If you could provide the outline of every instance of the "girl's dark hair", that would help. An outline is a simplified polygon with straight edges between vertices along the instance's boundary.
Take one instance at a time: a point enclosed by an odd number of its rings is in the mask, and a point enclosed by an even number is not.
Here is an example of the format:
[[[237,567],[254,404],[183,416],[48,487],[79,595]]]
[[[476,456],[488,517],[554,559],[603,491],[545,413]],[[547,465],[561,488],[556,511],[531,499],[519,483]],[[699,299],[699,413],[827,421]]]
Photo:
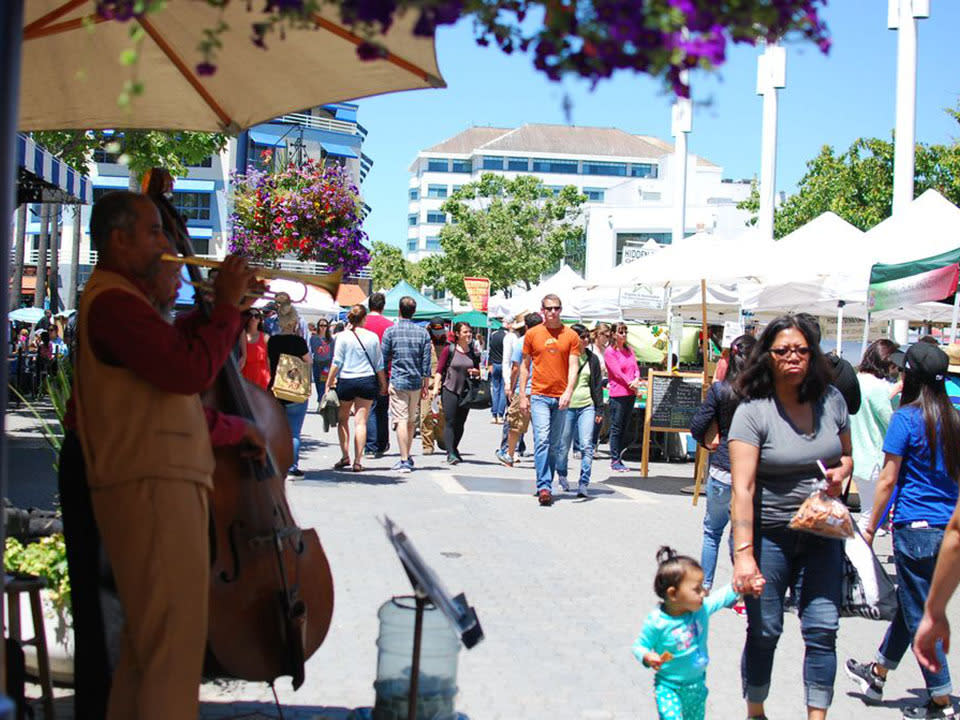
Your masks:
[[[831,382],[831,375],[829,367],[817,340],[819,333],[817,328],[805,318],[791,314],[786,314],[776,318],[767,325],[751,352],[747,365],[743,368],[734,384],[735,391],[744,399],[770,398],[774,393],[773,366],[769,351],[775,339],[780,332],[793,328],[798,330],[803,335],[809,349],[807,374],[799,386],[798,399],[802,402],[816,402],[822,398]]]
[[[262,333],[263,329],[263,322],[262,313],[256,311],[248,310],[245,315],[245,327],[248,322],[252,318],[256,317],[258,321],[257,326],[257,331]]]
[[[571,324],[570,329],[577,334],[577,336],[582,338],[585,334],[589,336],[590,332],[582,323],[576,323],[572,325]]]
[[[901,397],[901,406],[912,405],[920,408],[924,417],[925,433],[930,455],[931,469],[935,469],[938,453],[942,453],[945,468],[949,477],[956,483],[960,478],[960,417],[947,394],[944,381],[925,381],[907,367],[904,372],[904,382]],[[940,439],[939,448],[937,441],[938,434]]]
[[[666,599],[668,589],[677,587],[690,570],[703,570],[698,561],[688,556],[680,555],[672,548],[668,546],[661,546],[656,555],[658,567],[654,582],[654,592],[662,599]]]
[[[858,369],[860,373],[870,374],[880,379],[885,379],[889,376],[891,363],[889,359],[890,355],[899,349],[899,345],[889,339],[881,338],[870,344],[865,352]]]
[[[453,332],[455,340],[459,337],[460,331],[464,326],[472,330],[472,326],[468,322],[464,321],[459,321],[454,324],[453,328]]]

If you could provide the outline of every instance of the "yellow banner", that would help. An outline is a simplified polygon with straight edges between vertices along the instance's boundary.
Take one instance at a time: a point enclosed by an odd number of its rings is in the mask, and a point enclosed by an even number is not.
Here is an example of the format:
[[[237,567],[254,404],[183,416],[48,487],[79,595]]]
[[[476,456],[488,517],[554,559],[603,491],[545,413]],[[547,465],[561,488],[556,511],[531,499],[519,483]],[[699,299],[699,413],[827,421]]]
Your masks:
[[[490,291],[490,280],[486,278],[464,277],[464,284],[472,306],[476,310],[483,313],[488,313],[488,307]]]

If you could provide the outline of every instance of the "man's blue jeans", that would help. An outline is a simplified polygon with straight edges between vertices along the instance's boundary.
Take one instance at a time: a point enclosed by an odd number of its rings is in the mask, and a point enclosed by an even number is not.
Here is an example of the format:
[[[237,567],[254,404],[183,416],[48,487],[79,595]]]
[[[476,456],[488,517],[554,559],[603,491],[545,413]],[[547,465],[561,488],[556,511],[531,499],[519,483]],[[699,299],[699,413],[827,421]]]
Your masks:
[[[367,421],[367,441],[365,447],[365,453],[386,453],[389,448],[389,421],[388,417],[389,395],[378,395],[370,410]]]
[[[731,485],[723,483],[708,474],[708,479],[705,492],[706,500],[706,510],[703,522],[703,534],[701,558],[701,564],[704,574],[703,586],[706,590],[712,586],[718,558],[719,549],[730,515]]]
[[[876,656],[876,662],[891,670],[895,669],[911,644],[924,611],[924,603],[929,592],[934,569],[944,532],[938,528],[921,528],[895,527],[893,534],[894,559],[897,572],[898,610],[888,629]],[[920,667],[929,694],[936,697],[951,693],[951,680],[942,648],[937,644],[937,657],[942,669],[934,673]]]
[[[595,409],[593,405],[580,408],[569,408],[563,413],[565,417],[562,441],[562,447],[556,462],[556,472],[560,477],[565,479],[568,474],[568,456],[575,434],[579,439],[579,443],[581,455],[581,464],[579,482],[580,486],[588,486],[591,476],[593,453],[592,435],[595,422]]]
[[[534,453],[537,490],[551,490],[558,459],[563,449],[564,411],[559,410],[559,398],[532,394],[530,398],[531,421],[534,437]]]
[[[783,528],[756,530],[754,538],[754,551],[761,572],[766,581],[761,597],[746,596],[747,634],[741,665],[743,692],[747,702],[762,703],[768,695],[775,650],[783,628],[783,601],[788,587],[793,587],[797,603],[805,649],[803,672],[807,707],[828,708],[832,701],[836,667],[836,635],[839,624],[839,610],[843,570],[843,542]]]
[[[301,433],[307,411],[308,401],[300,403],[290,403],[285,405],[285,411],[293,439],[293,463],[290,469],[299,469],[298,466],[301,441]]]
[[[502,372],[502,364],[495,364],[492,367],[490,378],[491,398],[491,413],[493,417],[504,417],[506,410],[506,402],[505,389]]]

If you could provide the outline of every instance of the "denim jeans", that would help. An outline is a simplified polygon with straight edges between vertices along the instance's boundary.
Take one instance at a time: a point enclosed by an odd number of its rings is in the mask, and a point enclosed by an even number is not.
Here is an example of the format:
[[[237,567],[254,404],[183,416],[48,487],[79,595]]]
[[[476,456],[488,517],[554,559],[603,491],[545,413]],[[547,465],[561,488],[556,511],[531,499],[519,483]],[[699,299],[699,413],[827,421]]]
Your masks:
[[[313,374],[313,379],[316,387],[318,404],[322,401],[325,390],[326,375],[328,374],[330,365],[322,366],[315,363],[312,368]]]
[[[371,453],[385,453],[389,448],[389,422],[388,417],[389,395],[378,395],[370,410],[367,421],[367,439],[364,452]]]
[[[836,635],[839,623],[839,609],[843,571],[843,542],[783,528],[756,530],[754,538],[754,552],[766,583],[760,597],[746,596],[747,632],[741,667],[744,698],[749,702],[762,703],[768,695],[775,650],[783,628],[783,600],[788,587],[793,587],[797,603],[805,649],[803,676],[807,706],[825,709],[831,705],[836,671]]]
[[[307,411],[308,401],[300,403],[290,403],[285,405],[285,410],[288,422],[293,438],[293,464],[290,469],[298,469],[299,455],[301,442],[300,438],[302,429]]]
[[[537,490],[551,490],[557,461],[563,449],[562,445],[565,413],[559,410],[559,398],[539,395],[531,395],[530,400],[531,420],[534,438],[534,454]]]
[[[703,534],[701,560],[704,576],[703,585],[705,589],[709,589],[713,583],[722,538],[730,516],[731,485],[719,481],[709,475],[705,491],[706,501],[706,509],[703,522]]]
[[[502,364],[495,364],[492,367],[490,378],[491,406],[491,413],[493,417],[504,417],[506,410],[506,401],[505,390],[502,372]]]
[[[595,409],[593,405],[580,408],[568,408],[564,413],[565,417],[561,451],[557,457],[556,468],[557,474],[562,478],[566,478],[568,473],[568,455],[575,436],[579,438],[581,456],[579,482],[581,486],[588,486],[591,474],[593,455],[592,435],[595,418]]]
[[[626,396],[609,398],[610,423],[609,428],[609,444],[611,463],[616,462],[620,460],[624,450],[629,443],[626,437],[635,398],[632,394]]]
[[[876,656],[876,662],[891,670],[895,669],[911,644],[923,613],[944,531],[938,528],[923,528],[895,527],[893,534],[893,545],[897,579],[898,610],[888,629]],[[951,693],[951,680],[942,649],[938,644],[937,657],[942,669],[934,673],[920,667],[929,694],[934,697]]]

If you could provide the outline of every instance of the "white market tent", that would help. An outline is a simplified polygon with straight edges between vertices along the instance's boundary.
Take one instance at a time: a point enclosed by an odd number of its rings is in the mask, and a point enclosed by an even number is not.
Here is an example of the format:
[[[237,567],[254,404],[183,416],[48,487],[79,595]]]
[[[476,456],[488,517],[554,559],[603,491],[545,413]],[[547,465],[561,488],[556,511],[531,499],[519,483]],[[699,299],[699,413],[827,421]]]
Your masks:
[[[497,315],[501,314],[505,317],[514,317],[522,313],[539,312],[542,299],[546,294],[555,294],[560,298],[564,308],[564,316],[569,314],[568,308],[577,292],[573,289],[584,284],[583,278],[567,265],[563,264],[556,273],[527,291],[503,300],[496,308],[491,308],[491,315]]]

